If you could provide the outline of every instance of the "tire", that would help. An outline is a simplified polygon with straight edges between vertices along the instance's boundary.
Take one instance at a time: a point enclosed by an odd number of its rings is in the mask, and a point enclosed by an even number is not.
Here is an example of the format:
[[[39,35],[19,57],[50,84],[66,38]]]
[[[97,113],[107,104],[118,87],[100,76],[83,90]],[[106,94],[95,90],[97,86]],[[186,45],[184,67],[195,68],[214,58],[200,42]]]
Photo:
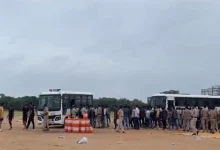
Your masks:
[[[65,126],[65,121],[67,117],[65,117],[64,122],[62,126],[63,129]]]

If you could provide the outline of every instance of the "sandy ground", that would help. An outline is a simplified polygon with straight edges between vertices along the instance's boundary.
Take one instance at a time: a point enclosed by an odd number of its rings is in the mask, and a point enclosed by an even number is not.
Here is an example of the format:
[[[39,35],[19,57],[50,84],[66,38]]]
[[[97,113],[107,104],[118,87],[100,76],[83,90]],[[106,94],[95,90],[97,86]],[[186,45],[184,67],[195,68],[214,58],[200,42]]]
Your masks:
[[[115,132],[111,129],[96,129],[94,134],[82,134],[64,133],[62,129],[57,128],[53,129],[46,133],[42,131],[42,127],[37,125],[36,129],[32,131],[31,127],[28,131],[23,131],[21,122],[17,122],[15,118],[14,122],[14,127],[12,131],[7,130],[9,126],[8,125],[7,120],[4,121],[3,126],[3,132],[0,133],[0,150],[46,150],[50,149],[57,150],[63,149],[68,150],[78,149],[101,150],[117,150],[121,149],[132,150],[142,150],[146,149],[151,150],[171,150],[175,149],[182,150],[208,150],[206,149],[219,150],[220,148],[220,139],[207,138],[201,139],[196,139],[195,137],[182,135],[176,135],[172,132],[158,130],[142,129],[138,131],[129,130],[124,134]],[[81,145],[75,142],[84,136],[88,138],[89,143]],[[60,136],[65,136],[64,139],[57,138]]]

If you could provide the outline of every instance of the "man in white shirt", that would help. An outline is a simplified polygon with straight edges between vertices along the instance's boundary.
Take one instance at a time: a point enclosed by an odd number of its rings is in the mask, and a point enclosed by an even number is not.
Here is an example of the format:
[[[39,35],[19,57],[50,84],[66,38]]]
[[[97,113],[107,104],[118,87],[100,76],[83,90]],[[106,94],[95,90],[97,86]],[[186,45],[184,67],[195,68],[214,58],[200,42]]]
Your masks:
[[[146,111],[146,116],[147,122],[146,120],[148,128],[151,128],[151,124],[150,111],[148,108]]]
[[[46,104],[44,106],[44,115],[43,113],[44,117],[44,131],[49,131],[49,110]]]
[[[140,111],[138,107],[137,108],[137,104],[135,107],[134,114],[134,129],[135,129],[139,130],[140,128],[139,115]]]
[[[104,118],[102,119],[104,119],[103,123],[103,127],[106,128],[107,126],[107,116],[106,118],[107,107],[105,107],[104,110]]]

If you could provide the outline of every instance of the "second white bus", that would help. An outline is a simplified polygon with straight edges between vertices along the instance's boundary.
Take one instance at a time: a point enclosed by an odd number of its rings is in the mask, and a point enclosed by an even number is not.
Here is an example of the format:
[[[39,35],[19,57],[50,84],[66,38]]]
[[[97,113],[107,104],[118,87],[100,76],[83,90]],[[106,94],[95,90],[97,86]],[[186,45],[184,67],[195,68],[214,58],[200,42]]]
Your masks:
[[[195,106],[201,107],[208,106],[213,106],[217,108],[218,109],[220,109],[220,96],[199,95],[192,95],[174,94],[154,94],[150,99],[150,103],[152,107],[158,107],[156,106],[165,107],[166,109],[174,106],[175,107]]]

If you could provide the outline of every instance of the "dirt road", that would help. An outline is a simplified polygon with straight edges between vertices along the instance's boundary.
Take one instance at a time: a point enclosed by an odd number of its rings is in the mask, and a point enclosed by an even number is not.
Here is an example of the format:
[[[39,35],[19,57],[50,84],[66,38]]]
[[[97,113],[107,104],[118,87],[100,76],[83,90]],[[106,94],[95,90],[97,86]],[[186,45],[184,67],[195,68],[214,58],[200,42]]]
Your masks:
[[[172,150],[176,149],[181,150],[206,150],[210,149],[215,150],[220,150],[220,139],[205,138],[203,139],[197,139],[191,136],[178,135],[174,135],[173,132],[167,132],[169,131],[143,129],[138,131],[130,130],[125,134],[116,133],[110,129],[96,129],[94,134],[76,134],[64,133],[62,129],[51,129],[48,133],[43,132],[41,127],[39,125],[34,131],[30,128],[27,132],[22,130],[22,123],[14,121],[14,127],[12,131],[7,130],[8,125],[5,119],[3,126],[3,132],[0,133],[0,150],[46,150],[50,149],[57,150],[63,149],[68,150],[86,149],[93,150],[117,150],[121,149],[132,150]],[[76,144],[76,141],[84,136],[88,138],[89,143],[85,145]],[[57,138],[60,136],[65,136],[64,139]]]

